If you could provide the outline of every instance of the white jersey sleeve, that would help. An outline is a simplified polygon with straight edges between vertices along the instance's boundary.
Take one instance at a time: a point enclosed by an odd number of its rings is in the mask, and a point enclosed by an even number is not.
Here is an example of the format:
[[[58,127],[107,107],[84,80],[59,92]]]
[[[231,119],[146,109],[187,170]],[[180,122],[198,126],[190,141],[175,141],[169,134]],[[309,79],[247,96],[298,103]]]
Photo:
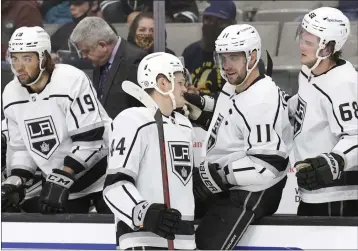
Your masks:
[[[340,85],[338,90],[328,89],[327,93],[316,85],[315,87],[327,98],[322,100],[322,104],[327,115],[329,125],[332,133],[338,137],[339,139],[338,143],[333,147],[332,151],[342,156],[345,160],[345,171],[351,170],[357,167],[358,163],[358,145],[357,141],[358,131],[358,107],[357,98],[358,94],[357,87],[357,78],[353,79],[351,83],[343,83]]]
[[[246,152],[242,153],[237,160],[233,160],[228,166],[229,172],[228,180],[231,184],[243,186],[247,185],[264,184],[270,179],[278,178],[287,168],[288,162],[288,147],[283,139],[283,132],[288,125],[288,121],[283,121],[285,111],[282,107],[283,102],[279,94],[277,104],[271,103],[260,103],[240,109],[234,104],[235,109],[242,119],[242,123],[237,124],[245,143]]]
[[[138,203],[144,200],[142,196],[139,193],[135,185],[139,171],[140,164],[148,143],[143,140],[143,132],[139,129],[144,126],[131,113],[132,108],[130,108],[120,113],[112,123],[112,131],[109,136],[110,142],[110,150],[109,154],[107,175],[103,192],[105,201],[115,215],[133,229],[135,229],[132,219],[132,210]]]
[[[27,150],[18,126],[11,114],[5,106],[4,110],[4,114],[7,127],[8,139],[8,150],[12,153],[7,162],[12,164],[6,168],[8,168],[11,175],[15,175],[27,179],[31,179],[36,172],[37,166],[33,159]],[[6,95],[6,92],[3,93]]]
[[[69,134],[73,142],[72,148],[70,152],[64,159],[64,166],[67,166],[74,170],[76,174],[90,168],[102,158],[104,157],[102,150],[106,147],[106,142],[104,141],[104,137],[107,115],[104,113],[103,108],[98,102],[91,81],[85,73],[81,73],[78,77],[77,81],[75,81],[76,85],[73,85],[74,89],[72,90],[70,102],[63,103],[66,114],[66,122]]]

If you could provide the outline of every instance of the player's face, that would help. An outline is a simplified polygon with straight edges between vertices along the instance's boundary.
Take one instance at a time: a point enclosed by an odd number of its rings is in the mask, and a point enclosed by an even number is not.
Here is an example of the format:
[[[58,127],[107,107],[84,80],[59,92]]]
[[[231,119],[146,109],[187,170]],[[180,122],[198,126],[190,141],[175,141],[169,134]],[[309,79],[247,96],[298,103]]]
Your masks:
[[[108,49],[105,42],[101,41],[96,44],[97,45],[92,46],[86,45],[88,44],[83,44],[79,43],[78,45],[78,49],[79,49],[83,58],[86,58],[91,61],[94,66],[100,66],[104,65],[107,61],[107,57],[106,56],[108,53]]]
[[[21,52],[19,53],[11,53],[11,62],[10,62],[12,66],[17,73],[17,76],[19,81],[22,85],[26,85],[31,83],[36,80],[40,72],[39,63],[39,59],[36,52]]]
[[[246,57],[244,52],[237,52],[233,53],[223,53],[219,55],[220,59],[219,59],[221,66],[221,67],[225,72],[227,77],[230,84],[235,85],[239,84],[240,83],[245,79],[247,73],[246,68]]]
[[[301,53],[301,64],[306,66],[310,68],[314,65],[317,59],[316,54],[319,44],[319,38],[316,36],[308,32],[303,30],[299,35],[298,37],[299,41],[299,45]]]
[[[186,91],[187,93],[187,89],[185,85],[186,84],[186,80],[183,73],[179,72],[174,74],[174,79],[175,85],[174,89],[173,94],[175,98],[177,108],[178,107],[183,107],[185,103],[184,94]]]

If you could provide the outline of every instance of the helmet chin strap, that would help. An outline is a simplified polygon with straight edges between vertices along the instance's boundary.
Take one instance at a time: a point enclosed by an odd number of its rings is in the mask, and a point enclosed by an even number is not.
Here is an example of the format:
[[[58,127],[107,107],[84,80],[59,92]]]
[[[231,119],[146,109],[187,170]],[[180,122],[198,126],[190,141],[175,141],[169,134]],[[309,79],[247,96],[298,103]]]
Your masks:
[[[27,86],[31,86],[37,83],[41,77],[43,73],[45,70],[45,68],[42,68],[43,57],[41,57],[39,61],[39,65],[40,71],[36,79],[30,83],[26,84],[22,84],[22,85]],[[13,73],[15,73],[13,74],[17,76],[19,75],[13,67],[11,63],[11,68]],[[19,82],[21,83],[20,80]]]
[[[317,68],[322,60],[327,58],[332,54],[330,54],[327,56],[321,57],[323,56],[319,56],[320,51],[326,47],[324,45],[320,43],[319,46],[319,47],[316,51],[316,55],[317,59],[314,65],[309,69],[310,71],[310,75],[311,75],[313,71]]]
[[[244,91],[245,90],[245,86],[244,84],[246,80],[247,80],[251,73],[258,63],[258,60],[256,60],[256,61],[252,68],[250,69],[249,70],[249,65],[251,61],[251,55],[247,55],[246,70],[246,75],[243,81],[237,85],[236,86],[236,90],[235,88],[236,93],[240,93]]]
[[[177,109],[176,108],[176,103],[175,98],[172,92],[168,92],[170,93],[168,94],[172,102],[173,110]]]

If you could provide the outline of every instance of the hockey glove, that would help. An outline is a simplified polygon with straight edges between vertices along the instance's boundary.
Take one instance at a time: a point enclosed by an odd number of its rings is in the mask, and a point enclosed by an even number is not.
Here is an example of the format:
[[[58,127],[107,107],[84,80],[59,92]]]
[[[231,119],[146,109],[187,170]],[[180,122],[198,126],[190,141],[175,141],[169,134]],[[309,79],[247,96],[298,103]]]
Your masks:
[[[171,208],[166,208],[165,204],[160,204],[156,203],[150,204],[145,200],[134,207],[132,213],[133,225],[138,228],[142,228],[146,230],[156,234],[166,239],[171,240],[175,240],[175,234],[178,234],[179,228],[181,221],[181,214],[178,210]]]
[[[298,161],[295,165],[297,171],[296,176],[299,187],[303,188],[307,190],[314,190],[319,189],[325,187],[332,182],[340,177],[340,175],[344,168],[344,159],[340,155],[333,153],[325,153],[313,158],[308,158],[303,161]]]
[[[23,199],[24,199],[25,195],[25,187],[23,186],[23,182],[21,178],[17,176],[10,176],[3,184],[1,187],[1,208],[2,212],[12,212],[14,208],[16,208]]]
[[[53,172],[47,176],[46,181],[42,189],[39,200],[40,212],[45,214],[48,213],[64,213],[66,208],[66,204],[68,200],[69,194],[69,189],[75,181],[75,177],[71,174],[62,170],[58,169],[53,169]]]
[[[215,99],[212,97],[207,95],[201,96],[196,94],[190,93],[184,93],[184,97],[187,102],[186,103],[187,106],[190,113],[189,115],[190,119],[194,120],[194,121],[198,120],[201,115],[203,111],[213,112],[215,104]]]
[[[213,194],[222,192],[228,190],[228,186],[227,186],[224,178],[218,173],[219,165],[214,163],[212,164],[205,161],[200,164],[199,168],[193,168],[193,189],[194,197],[199,199],[199,200],[203,201],[207,199],[213,195]]]

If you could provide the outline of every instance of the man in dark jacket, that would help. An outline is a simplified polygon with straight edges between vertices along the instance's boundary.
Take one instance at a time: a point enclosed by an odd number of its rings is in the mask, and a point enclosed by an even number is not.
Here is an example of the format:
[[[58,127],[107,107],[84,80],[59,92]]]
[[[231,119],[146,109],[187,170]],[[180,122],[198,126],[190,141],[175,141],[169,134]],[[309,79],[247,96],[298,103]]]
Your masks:
[[[127,80],[137,83],[137,67],[140,62],[147,54],[146,52],[129,43],[122,38],[118,37],[105,20],[97,17],[87,17],[80,21],[70,36],[70,41],[77,49],[81,57],[89,59],[95,67],[93,77],[93,83],[96,90],[98,98],[111,118],[113,119],[122,111],[127,108],[135,106],[142,106],[139,102],[124,92],[122,88],[122,81]]]

